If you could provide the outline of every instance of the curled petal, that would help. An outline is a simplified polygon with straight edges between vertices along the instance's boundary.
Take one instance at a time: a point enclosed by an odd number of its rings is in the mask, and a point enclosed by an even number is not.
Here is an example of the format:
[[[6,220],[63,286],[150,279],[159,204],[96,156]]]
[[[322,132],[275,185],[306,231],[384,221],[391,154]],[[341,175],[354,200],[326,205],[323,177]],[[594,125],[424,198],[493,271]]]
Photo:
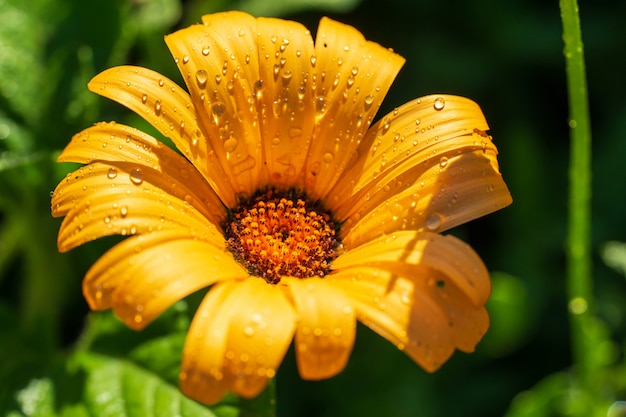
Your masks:
[[[462,223],[497,210],[511,203],[511,197],[498,170],[497,151],[490,138],[484,131],[488,127],[478,106],[469,100],[459,97],[439,95],[426,97],[407,104],[383,119],[372,128],[359,150],[359,154],[329,197],[327,204],[333,208],[338,218],[344,220],[342,232],[346,244],[353,246],[382,234],[404,229],[425,229],[441,232]],[[436,110],[436,103],[445,103],[440,110]]]
[[[433,233],[405,231],[396,233],[388,237],[378,239],[351,250],[336,259],[332,265],[333,269],[340,271],[346,268],[361,266],[384,267],[388,264],[402,263],[415,266],[421,265],[437,271],[446,276],[450,283],[461,290],[475,306],[483,306],[488,299],[491,289],[488,271],[479,257],[469,246],[454,236],[445,236]]]
[[[494,169],[495,154],[481,151],[469,151],[455,156],[445,157],[445,166],[441,167],[441,162],[436,162],[425,170],[421,165],[395,177],[391,184],[383,186],[382,190],[375,192],[376,196],[370,198],[373,205],[366,202],[343,223],[341,231],[344,247],[351,248],[385,234],[391,234],[400,230],[409,230],[441,232],[503,208],[512,202],[510,193],[499,172]],[[382,196],[388,190],[389,197],[378,204]],[[409,184],[405,189],[403,184]]]
[[[198,119],[198,123],[216,157],[236,192],[250,195],[257,189],[265,173],[263,161],[259,123],[255,106],[254,83],[260,78],[256,40],[257,35],[255,18],[239,11],[204,16],[204,24],[191,26],[166,36],[165,40],[176,62],[189,90]]]
[[[87,164],[98,161],[121,162],[131,162],[157,171],[169,180],[174,182],[186,192],[188,202],[195,201],[194,207],[214,224],[218,224],[224,219],[226,212],[221,202],[213,190],[199,173],[189,162],[174,151],[152,137],[134,128],[113,122],[109,123],[99,123],[75,135],[58,158],[58,162],[73,162]],[[106,180],[101,181],[107,185],[112,185],[117,172],[109,169]],[[54,212],[56,216],[63,214]]]
[[[166,232],[162,231],[133,237],[122,242],[110,250],[94,264],[87,274],[83,282],[83,291],[92,309],[113,308],[114,312],[132,329],[142,329],[173,303],[198,290],[219,281],[245,277],[247,273],[224,249],[222,244],[197,240],[178,231]]]
[[[263,139],[262,143],[270,182],[278,186],[294,186],[301,178],[301,174],[312,138],[315,106],[314,58],[313,41],[309,31],[299,23],[277,19],[257,18],[259,58],[259,81],[255,87],[255,97],[260,118]]]
[[[339,289],[334,287],[324,279],[310,278],[304,281],[296,278],[284,278],[282,282],[286,282],[291,292],[298,315],[298,326],[295,338],[295,347],[299,372],[302,378],[312,380],[322,379],[332,377],[344,369],[353,347],[356,329],[356,319],[354,309],[350,303],[350,299]]]
[[[466,348],[471,344],[472,348],[484,334],[484,330],[472,335],[472,339],[467,341],[463,340],[457,344],[457,337],[455,333],[456,324],[445,309],[446,305],[439,304],[437,299],[432,298],[432,293],[421,291],[424,285],[437,287],[436,283],[429,281],[428,268],[399,269],[392,271],[382,268],[358,266],[341,271],[333,276],[333,284],[350,294],[353,303],[357,311],[357,316],[360,321],[393,343],[427,371],[434,372],[451,356],[458,344]],[[472,307],[463,313],[468,315],[461,324],[465,324],[471,318],[477,317],[479,321],[484,315],[484,307]],[[474,310],[482,310],[483,315],[473,313]],[[475,327],[480,327],[482,323],[477,323]],[[458,312],[458,309],[450,311]]]
[[[112,235],[128,235],[175,228],[181,228],[205,239],[210,239],[222,234],[196,207],[200,207],[204,209],[197,196],[183,184],[184,179],[170,177],[152,168],[129,162],[97,162],[71,173],[57,186],[52,199],[52,211],[54,216],[65,216],[58,235],[58,249],[63,252],[100,237]]]
[[[362,34],[352,27],[340,23],[324,17],[320,22],[315,43],[315,71],[313,75],[315,86],[315,122],[314,137],[321,140],[312,141],[305,173],[305,187],[312,198],[324,198],[333,184],[342,176],[345,168],[363,137],[389,88],[404,62],[403,58],[378,44],[365,40]]]
[[[180,382],[182,391],[196,400],[209,404],[217,402],[226,391],[230,390],[238,395],[248,398],[258,395],[265,387],[269,379],[273,377],[286,351],[293,336],[295,325],[295,312],[282,290],[276,286],[267,284],[264,280],[251,277],[242,281],[231,281],[221,282],[211,289],[197,311],[188,334],[184,350]]]
[[[189,159],[226,204],[231,205],[236,202],[234,192],[216,159],[215,153],[198,126],[192,101],[188,94],[175,83],[158,73],[142,67],[122,66],[105,70],[93,78],[88,85],[91,91],[120,103],[144,118],[166,137],[171,139],[184,156]]]

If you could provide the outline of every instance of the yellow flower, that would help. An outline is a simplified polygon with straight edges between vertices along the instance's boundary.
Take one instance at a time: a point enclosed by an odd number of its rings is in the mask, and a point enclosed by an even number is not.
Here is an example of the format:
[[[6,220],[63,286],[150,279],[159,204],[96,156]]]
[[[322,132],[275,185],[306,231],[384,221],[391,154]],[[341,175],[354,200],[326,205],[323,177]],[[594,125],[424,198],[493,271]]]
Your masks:
[[[427,96],[402,105],[372,125],[373,118],[404,60],[391,51],[365,39],[356,29],[325,18],[320,21],[315,44],[308,30],[296,22],[230,12],[203,16],[203,22],[165,37],[190,93],[163,76],[142,67],[121,66],[101,72],[89,84],[90,90],[121,103],[144,118],[177,147],[179,154],[141,131],[114,122],[97,124],[75,135],[58,160],[85,164],[60,183],[51,199],[53,216],[65,216],[57,240],[61,252],[106,235],[133,235],[111,249],[90,268],[83,282],[84,295],[93,310],[111,309],[132,329],[141,329],[176,301],[202,288],[211,287],[195,315],[184,348],[179,384],[187,395],[208,404],[217,402],[227,390],[245,397],[256,396],[273,376],[293,338],[300,376],[313,380],[331,377],[343,369],[353,347],[357,319],[389,340],[430,373],[440,367],[458,349],[470,353],[489,327],[485,304],[491,290],[488,272],[474,250],[456,238],[439,233],[510,204],[511,198],[499,172],[494,146],[480,108],[468,99],[446,95]]]

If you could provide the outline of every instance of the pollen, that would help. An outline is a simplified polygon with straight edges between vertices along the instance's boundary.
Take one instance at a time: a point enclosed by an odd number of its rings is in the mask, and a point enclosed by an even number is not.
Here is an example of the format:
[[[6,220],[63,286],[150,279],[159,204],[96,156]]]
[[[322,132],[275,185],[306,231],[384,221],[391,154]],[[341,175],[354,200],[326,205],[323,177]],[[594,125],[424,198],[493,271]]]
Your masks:
[[[329,213],[321,208],[320,204],[311,202],[304,196],[292,191],[282,192],[271,189],[242,203],[230,213],[224,229],[228,248],[239,262],[246,267],[252,275],[264,278],[268,283],[277,284],[283,276],[302,278],[322,277],[330,272],[330,262],[337,257],[336,248],[340,245],[336,236],[336,224]]]

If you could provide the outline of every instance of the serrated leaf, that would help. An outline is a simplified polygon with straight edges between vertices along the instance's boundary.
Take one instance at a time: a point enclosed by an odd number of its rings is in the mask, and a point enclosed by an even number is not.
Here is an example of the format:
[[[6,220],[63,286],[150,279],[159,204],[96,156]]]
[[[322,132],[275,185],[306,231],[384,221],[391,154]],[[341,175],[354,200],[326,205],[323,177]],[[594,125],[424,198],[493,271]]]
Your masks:
[[[145,370],[128,361],[91,353],[84,352],[79,354],[78,360],[81,366],[87,373],[84,398],[89,414],[95,417],[212,417],[216,416],[211,410],[185,397],[177,387],[163,380],[155,374]]]

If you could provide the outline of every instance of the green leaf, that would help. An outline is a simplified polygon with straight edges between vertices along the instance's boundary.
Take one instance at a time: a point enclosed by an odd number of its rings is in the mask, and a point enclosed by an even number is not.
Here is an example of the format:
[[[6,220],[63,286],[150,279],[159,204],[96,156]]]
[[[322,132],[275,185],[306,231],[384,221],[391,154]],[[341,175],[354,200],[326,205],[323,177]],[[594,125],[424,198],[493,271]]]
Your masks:
[[[16,395],[16,399],[20,407],[20,412],[14,411],[7,416],[29,416],[36,417],[53,416],[57,414],[54,411],[54,387],[52,381],[47,379],[34,379],[22,390]]]
[[[10,109],[11,113],[10,118],[18,120],[28,120],[27,124],[32,124],[38,116],[42,103],[39,99],[39,85],[44,73],[40,58],[45,48],[44,35],[44,29],[36,17],[36,12],[40,10],[41,2],[36,1],[28,4],[22,2],[7,0],[0,8],[0,19],[3,23],[0,27],[0,48],[2,55],[0,62],[0,107]]]
[[[161,417],[179,416],[184,417],[216,416],[209,409],[185,397],[177,387],[165,381],[153,373],[139,367],[128,361],[91,353],[83,352],[78,355],[77,359],[79,366],[87,372],[84,396],[85,403],[90,414],[96,417],[144,417],[148,416]]]

